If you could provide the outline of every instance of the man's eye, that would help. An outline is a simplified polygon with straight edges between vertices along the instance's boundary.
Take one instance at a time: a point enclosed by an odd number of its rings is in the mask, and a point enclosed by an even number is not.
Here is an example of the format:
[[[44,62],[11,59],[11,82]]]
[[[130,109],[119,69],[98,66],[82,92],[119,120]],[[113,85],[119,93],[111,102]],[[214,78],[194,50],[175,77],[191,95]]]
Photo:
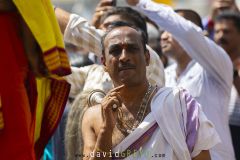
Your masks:
[[[117,56],[121,53],[121,49],[117,48],[113,48],[115,49],[111,49],[109,52],[109,54],[114,55],[112,56]]]
[[[129,47],[128,50],[131,51],[136,51],[140,49],[137,47],[131,46],[133,47]]]

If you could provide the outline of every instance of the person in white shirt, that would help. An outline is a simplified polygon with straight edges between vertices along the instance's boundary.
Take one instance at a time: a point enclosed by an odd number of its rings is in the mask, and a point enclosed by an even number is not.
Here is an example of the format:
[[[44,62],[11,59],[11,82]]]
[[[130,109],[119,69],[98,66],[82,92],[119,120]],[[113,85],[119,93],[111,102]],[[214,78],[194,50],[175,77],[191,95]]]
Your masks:
[[[229,12],[224,12],[218,16],[216,17],[215,22],[214,31],[215,31],[214,35],[214,39],[216,43],[223,47],[230,57],[234,65],[233,85],[232,87],[231,96],[229,104],[229,114],[230,118],[229,121],[230,127],[236,158],[236,159],[240,160],[240,47],[239,43],[240,39],[240,13],[236,12],[228,11]]]
[[[162,28],[167,32],[162,34],[161,41],[162,49],[163,53],[167,54],[176,60],[176,63],[165,70],[166,86],[180,86],[187,89],[194,97],[203,106],[203,110],[206,115],[214,124],[220,136],[222,142],[210,150],[212,160],[234,160],[234,154],[228,123],[228,106],[232,84],[233,67],[230,59],[224,50],[211,40],[203,35],[201,28],[188,21],[176,13],[171,8],[164,5],[158,4],[148,0],[129,0],[134,4],[138,3],[137,7]],[[198,19],[200,24],[202,19],[194,12],[189,10],[178,12],[186,18],[195,21]]]

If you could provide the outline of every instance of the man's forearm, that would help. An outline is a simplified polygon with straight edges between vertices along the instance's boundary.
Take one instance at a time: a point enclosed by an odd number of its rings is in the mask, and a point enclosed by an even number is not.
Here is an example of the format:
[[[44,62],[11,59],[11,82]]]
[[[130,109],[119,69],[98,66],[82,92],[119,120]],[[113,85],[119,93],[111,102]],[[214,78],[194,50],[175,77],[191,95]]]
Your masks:
[[[70,13],[69,13],[66,11],[60,8],[56,7],[55,8],[55,14],[57,19],[62,33],[64,34],[64,32],[69,21],[70,17]]]

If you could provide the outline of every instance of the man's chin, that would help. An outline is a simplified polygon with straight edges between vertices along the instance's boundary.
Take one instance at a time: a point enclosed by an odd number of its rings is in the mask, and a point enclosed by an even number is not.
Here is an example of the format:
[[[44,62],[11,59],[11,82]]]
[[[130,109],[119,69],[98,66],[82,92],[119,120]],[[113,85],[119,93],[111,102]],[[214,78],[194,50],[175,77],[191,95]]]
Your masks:
[[[131,83],[131,78],[127,77],[122,77],[121,79],[120,77],[120,82],[124,84]]]
[[[134,77],[130,78],[132,77],[123,77],[121,78],[120,79],[120,83],[125,85],[126,86],[131,86],[135,84],[134,81]]]

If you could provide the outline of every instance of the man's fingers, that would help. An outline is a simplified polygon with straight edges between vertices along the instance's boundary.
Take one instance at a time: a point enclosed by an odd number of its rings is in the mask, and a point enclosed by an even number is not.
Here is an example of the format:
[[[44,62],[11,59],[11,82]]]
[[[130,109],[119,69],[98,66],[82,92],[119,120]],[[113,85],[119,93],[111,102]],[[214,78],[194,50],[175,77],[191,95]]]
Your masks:
[[[122,103],[121,97],[118,92],[113,92],[109,95],[111,96],[115,96],[116,98],[119,102],[118,108],[119,107],[120,107]]]
[[[122,86],[119,86],[111,90],[110,92],[115,92],[113,91],[117,92],[121,90],[121,89],[125,87],[125,85],[120,85]]]
[[[111,105],[110,103],[109,109],[113,109],[111,110],[116,111],[118,107],[121,107],[121,105],[119,101],[117,100],[119,99],[113,98],[112,97]]]

